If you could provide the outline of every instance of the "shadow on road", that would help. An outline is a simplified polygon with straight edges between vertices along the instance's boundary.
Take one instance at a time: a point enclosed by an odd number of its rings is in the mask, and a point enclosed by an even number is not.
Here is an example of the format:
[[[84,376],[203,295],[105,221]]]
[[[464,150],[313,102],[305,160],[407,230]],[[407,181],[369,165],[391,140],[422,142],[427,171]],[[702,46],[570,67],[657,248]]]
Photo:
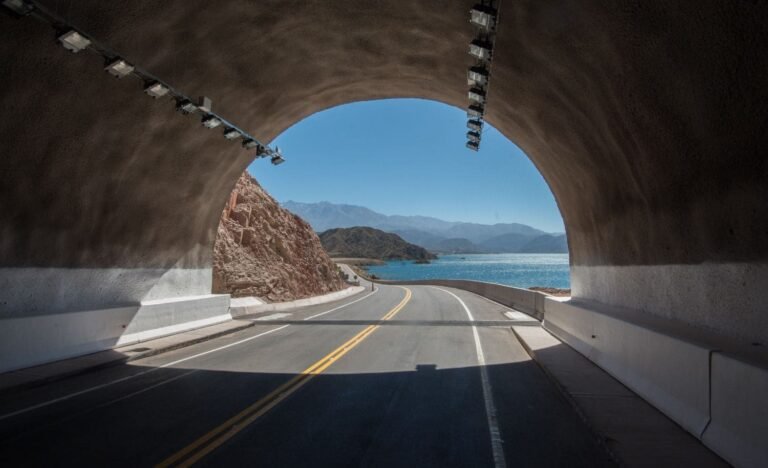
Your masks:
[[[316,377],[201,460],[205,465],[257,464],[261,466],[422,466],[493,466],[490,439],[478,367],[440,369],[433,365],[420,365],[409,371],[349,374],[334,373],[333,369]],[[152,373],[0,422],[0,466],[140,466],[153,465],[179,451],[292,378],[294,374],[162,368]],[[532,361],[487,366],[492,383],[507,462],[511,466],[553,467],[557,466],[586,467],[611,466],[610,459],[578,416]],[[4,414],[13,401],[0,401]],[[39,399],[44,399],[46,388],[37,389]],[[254,354],[252,360],[266,359]]]

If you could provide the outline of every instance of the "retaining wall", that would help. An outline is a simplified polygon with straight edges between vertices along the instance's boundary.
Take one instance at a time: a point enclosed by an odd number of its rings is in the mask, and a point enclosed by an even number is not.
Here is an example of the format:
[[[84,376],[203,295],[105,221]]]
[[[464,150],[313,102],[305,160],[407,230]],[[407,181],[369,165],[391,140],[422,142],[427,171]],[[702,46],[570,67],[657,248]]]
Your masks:
[[[360,286],[352,286],[339,291],[322,295],[291,301],[276,303],[266,303],[246,305],[231,306],[229,310],[230,314],[234,318],[242,317],[248,315],[262,314],[270,312],[285,311],[293,310],[302,307],[322,304],[339,300],[359,293],[367,289]]]
[[[465,290],[483,296],[506,306],[511,307],[534,317],[539,320],[543,320],[546,294],[526,289],[516,288],[494,283],[465,280],[437,280],[399,281],[376,281],[383,284],[424,285],[437,285]]]

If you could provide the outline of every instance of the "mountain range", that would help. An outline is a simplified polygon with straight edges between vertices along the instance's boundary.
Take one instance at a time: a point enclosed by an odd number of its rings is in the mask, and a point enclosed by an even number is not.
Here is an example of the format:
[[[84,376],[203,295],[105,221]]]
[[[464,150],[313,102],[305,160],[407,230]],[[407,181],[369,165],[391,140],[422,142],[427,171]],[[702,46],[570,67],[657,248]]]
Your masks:
[[[440,253],[568,253],[565,233],[548,233],[520,223],[511,223],[485,224],[447,221],[432,217],[420,216],[385,215],[361,206],[325,202],[311,203],[288,201],[281,205],[305,220],[319,233],[329,229],[366,226],[397,234],[408,242],[424,247],[431,251]]]

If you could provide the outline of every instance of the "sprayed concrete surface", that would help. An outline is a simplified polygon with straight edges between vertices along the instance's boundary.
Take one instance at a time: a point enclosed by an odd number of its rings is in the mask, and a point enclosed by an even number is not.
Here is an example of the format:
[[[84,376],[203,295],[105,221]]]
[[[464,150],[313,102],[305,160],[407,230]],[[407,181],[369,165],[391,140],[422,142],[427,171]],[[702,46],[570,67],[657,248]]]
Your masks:
[[[768,6],[763,2],[629,2],[560,0],[503,2],[487,119],[528,154],[551,187],[565,221],[571,254],[574,297],[634,309],[641,313],[675,318],[695,327],[706,327],[747,342],[764,340],[768,333],[764,301],[749,298],[768,289],[768,162],[764,156],[768,141],[768,53]],[[89,53],[71,54],[56,45],[54,33],[46,24],[0,16],[0,103],[5,112],[1,125],[0,192],[0,319],[108,308],[149,299],[210,293],[211,253],[220,212],[235,182],[254,155],[175,112],[169,100],[152,101],[141,93],[141,84],[132,78],[117,80],[102,71],[102,59]],[[210,95],[216,111],[266,141],[313,112],[353,101],[392,97],[423,97],[462,107],[466,104],[465,70],[471,61],[465,50],[474,32],[466,20],[472,1],[235,1],[214,4],[200,0],[105,2],[93,0],[58,2],[43,2],[106,44],[190,95]],[[737,272],[714,296],[703,294],[689,281],[717,284],[725,271]]]

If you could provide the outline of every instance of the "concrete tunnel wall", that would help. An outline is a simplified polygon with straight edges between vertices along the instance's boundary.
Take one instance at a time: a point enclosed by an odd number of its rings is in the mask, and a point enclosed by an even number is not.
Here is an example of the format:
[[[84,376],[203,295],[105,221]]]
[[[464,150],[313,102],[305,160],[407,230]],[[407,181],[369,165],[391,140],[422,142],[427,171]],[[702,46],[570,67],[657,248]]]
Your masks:
[[[746,342],[765,342],[768,331],[768,168],[768,54],[768,6],[763,2],[711,0],[702,2],[565,0],[543,2],[530,1],[503,2],[486,119],[531,156],[555,195],[568,231],[574,297],[677,320]],[[221,209],[239,174],[254,155],[175,111],[172,101],[148,99],[135,78],[116,79],[103,72],[101,58],[89,53],[71,54],[57,45],[52,28],[38,21],[0,16],[0,104],[5,113],[0,124],[0,320],[114,308],[167,297],[209,294],[212,246]],[[43,2],[116,51],[190,95],[211,96],[216,111],[267,142],[298,120],[322,109],[354,101],[392,97],[422,97],[461,107],[466,105],[467,46],[474,33],[466,18],[473,1],[235,1],[214,4],[199,0],[104,2],[93,0],[65,2]],[[467,165],[479,155],[467,152]]]

